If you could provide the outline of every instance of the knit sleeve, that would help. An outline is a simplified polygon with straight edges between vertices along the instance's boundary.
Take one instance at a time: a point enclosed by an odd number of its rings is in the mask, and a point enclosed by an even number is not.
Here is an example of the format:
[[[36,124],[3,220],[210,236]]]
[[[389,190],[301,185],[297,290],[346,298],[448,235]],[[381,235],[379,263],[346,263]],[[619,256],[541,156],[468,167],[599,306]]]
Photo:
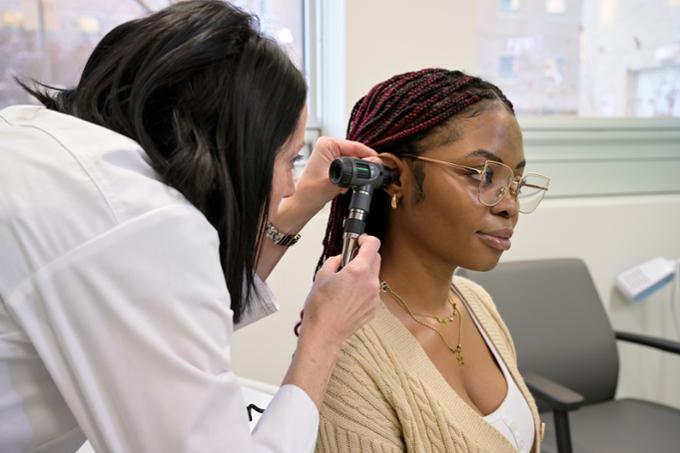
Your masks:
[[[330,380],[320,413],[319,432],[316,453],[352,453],[356,452],[377,453],[400,453],[404,452],[400,423],[390,402],[381,373],[380,358],[376,356],[375,348],[365,347],[366,335],[359,334],[352,337],[343,350]]]

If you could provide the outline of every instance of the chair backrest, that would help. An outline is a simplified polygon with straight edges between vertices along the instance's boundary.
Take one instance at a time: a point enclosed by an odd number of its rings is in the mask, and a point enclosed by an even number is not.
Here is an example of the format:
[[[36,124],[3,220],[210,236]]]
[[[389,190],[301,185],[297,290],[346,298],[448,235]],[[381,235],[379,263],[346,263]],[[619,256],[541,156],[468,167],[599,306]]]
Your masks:
[[[612,399],[616,389],[618,374],[618,356],[614,333],[585,263],[578,259],[546,259],[501,263],[491,272],[476,272],[460,269],[456,274],[478,282],[491,295],[501,315],[511,332],[517,351],[520,370],[538,373],[582,394],[586,405]]]

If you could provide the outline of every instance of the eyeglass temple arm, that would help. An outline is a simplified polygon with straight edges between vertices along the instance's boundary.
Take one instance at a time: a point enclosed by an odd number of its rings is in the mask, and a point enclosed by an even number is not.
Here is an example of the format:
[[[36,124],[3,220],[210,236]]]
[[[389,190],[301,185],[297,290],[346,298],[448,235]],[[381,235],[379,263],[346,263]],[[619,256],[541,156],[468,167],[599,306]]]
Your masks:
[[[468,170],[473,171],[479,174],[483,173],[483,170],[476,168],[444,161],[430,158],[408,154],[403,155],[403,157],[409,157],[417,160],[421,160],[433,163],[449,166],[455,168],[462,168]]]
[[[527,187],[534,188],[547,191],[549,189],[546,187],[540,186],[532,184],[524,183],[526,184],[522,184]]]
[[[404,154],[403,157],[409,157],[417,160],[421,160],[444,165],[449,166],[455,168],[461,168],[472,171],[476,172],[478,174],[482,174],[483,170],[476,168],[453,163],[449,162],[432,159],[425,157],[408,154]],[[547,191],[549,187],[547,187],[526,183],[523,185],[528,187],[542,190]]]

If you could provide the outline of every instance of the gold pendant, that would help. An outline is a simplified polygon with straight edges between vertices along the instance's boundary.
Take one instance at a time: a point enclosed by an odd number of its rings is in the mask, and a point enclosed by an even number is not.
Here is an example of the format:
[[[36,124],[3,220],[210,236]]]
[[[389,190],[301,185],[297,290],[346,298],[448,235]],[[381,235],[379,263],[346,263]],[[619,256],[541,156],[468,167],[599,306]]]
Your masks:
[[[446,318],[443,318],[435,316],[435,319],[440,323],[445,325],[451,322],[455,319],[454,315],[452,315]]]
[[[460,365],[464,365],[464,357],[462,353],[462,347],[459,343],[454,350],[454,352],[456,355],[456,359],[459,364]]]

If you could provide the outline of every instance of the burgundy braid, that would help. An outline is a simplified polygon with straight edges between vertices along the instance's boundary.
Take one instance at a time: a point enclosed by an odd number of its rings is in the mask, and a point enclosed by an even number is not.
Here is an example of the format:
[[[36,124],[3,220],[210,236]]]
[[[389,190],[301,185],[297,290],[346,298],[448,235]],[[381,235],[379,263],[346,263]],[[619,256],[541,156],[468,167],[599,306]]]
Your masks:
[[[379,152],[390,150],[396,154],[400,146],[412,144],[423,138],[423,134],[442,124],[470,107],[483,101],[499,101],[514,115],[513,105],[496,86],[479,78],[470,76],[458,71],[431,68],[397,75],[376,85],[354,105],[348,125],[347,139],[361,142]],[[329,218],[323,243],[323,252],[317,264],[317,271],[328,257],[339,255],[342,251],[342,223],[347,214],[351,193],[348,192],[335,198],[332,202]],[[294,329],[297,336],[302,320],[302,313],[301,318]]]

